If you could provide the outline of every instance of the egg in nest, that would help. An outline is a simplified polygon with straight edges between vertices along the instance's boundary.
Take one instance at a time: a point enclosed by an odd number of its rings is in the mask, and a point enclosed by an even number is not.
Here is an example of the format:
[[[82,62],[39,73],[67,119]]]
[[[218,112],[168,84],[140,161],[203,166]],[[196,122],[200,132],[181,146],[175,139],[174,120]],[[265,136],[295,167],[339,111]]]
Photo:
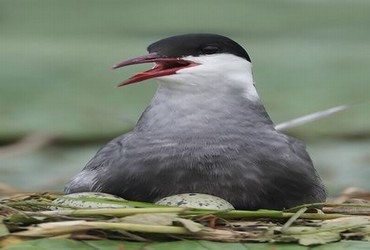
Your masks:
[[[227,201],[221,198],[211,195],[207,194],[195,193],[186,193],[182,194],[178,194],[162,198],[154,203],[160,205],[193,208],[210,209],[221,210],[234,210],[235,208]]]
[[[53,203],[65,206],[69,206],[73,208],[81,208],[85,209],[92,208],[90,209],[97,208],[130,208],[132,207],[120,202],[125,202],[126,200],[114,195],[104,193],[92,192],[82,192],[80,193],[75,193],[64,195],[54,200]],[[50,206],[49,209],[54,210],[68,209],[70,208],[59,206]],[[96,199],[96,201],[93,200]]]

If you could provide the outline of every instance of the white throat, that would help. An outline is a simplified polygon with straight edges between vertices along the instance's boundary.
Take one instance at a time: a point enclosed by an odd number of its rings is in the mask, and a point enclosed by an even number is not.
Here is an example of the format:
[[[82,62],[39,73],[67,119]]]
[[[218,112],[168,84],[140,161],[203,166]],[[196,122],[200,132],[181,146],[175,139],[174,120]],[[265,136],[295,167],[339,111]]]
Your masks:
[[[261,104],[253,82],[251,63],[239,57],[228,54],[218,54],[196,57],[189,56],[184,59],[186,59],[202,64],[200,65],[179,70],[176,74],[157,78],[160,84],[155,96],[149,106],[144,113],[140,122],[139,128],[152,128],[152,131],[158,131],[162,128],[166,130],[173,129],[177,131],[182,128],[185,130],[191,127],[194,132],[196,128],[206,131],[213,127],[238,127],[237,125],[229,126],[230,123],[236,124],[242,120],[248,123],[252,124],[250,113],[256,113],[255,109],[261,109],[263,114],[260,118],[264,121],[269,119]],[[253,119],[257,119],[254,115]]]

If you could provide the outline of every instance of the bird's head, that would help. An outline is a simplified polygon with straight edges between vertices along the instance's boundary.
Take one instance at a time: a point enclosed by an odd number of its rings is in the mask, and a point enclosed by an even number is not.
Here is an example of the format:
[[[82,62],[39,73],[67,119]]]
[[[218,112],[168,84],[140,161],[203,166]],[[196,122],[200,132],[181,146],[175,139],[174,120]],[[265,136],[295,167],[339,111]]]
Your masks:
[[[153,78],[157,78],[161,82],[184,84],[191,85],[208,84],[218,88],[217,84],[223,85],[233,84],[244,89],[251,88],[254,92],[251,61],[247,52],[236,42],[224,36],[213,34],[188,34],[182,35],[174,36],[160,40],[152,44],[148,48],[148,54],[121,62],[113,67],[115,69],[134,64],[151,63],[155,63],[154,67],[146,71],[137,74],[117,85],[122,86]]]

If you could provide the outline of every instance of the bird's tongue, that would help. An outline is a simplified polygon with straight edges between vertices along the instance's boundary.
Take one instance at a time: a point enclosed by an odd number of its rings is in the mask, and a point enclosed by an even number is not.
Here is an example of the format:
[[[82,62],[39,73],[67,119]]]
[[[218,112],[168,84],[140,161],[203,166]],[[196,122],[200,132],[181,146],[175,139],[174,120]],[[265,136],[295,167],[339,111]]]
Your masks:
[[[162,57],[156,53],[150,53],[150,54],[142,56],[127,60],[115,65],[113,69],[124,67],[130,65],[148,63],[152,62],[156,63],[152,69],[136,74],[128,79],[120,83],[118,87],[138,82],[153,78],[174,74],[181,69],[198,65],[198,64],[191,61],[181,59],[177,58],[168,58]]]

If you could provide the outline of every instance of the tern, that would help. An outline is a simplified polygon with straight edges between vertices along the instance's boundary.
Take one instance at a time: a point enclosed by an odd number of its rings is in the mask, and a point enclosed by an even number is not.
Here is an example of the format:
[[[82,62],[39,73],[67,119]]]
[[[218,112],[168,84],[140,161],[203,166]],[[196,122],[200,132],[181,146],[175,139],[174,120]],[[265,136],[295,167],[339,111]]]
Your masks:
[[[131,200],[153,202],[170,195],[186,193],[202,193],[217,196],[228,201],[237,209],[253,210],[258,209],[284,209],[307,203],[325,202],[326,196],[325,188],[303,143],[276,130],[259,97],[253,80],[251,59],[245,49],[233,40],[224,36],[213,34],[186,34],[169,37],[158,41],[148,47],[148,54],[118,63],[114,68],[137,64],[154,63],[154,67],[144,72],[136,74],[118,86],[123,86],[154,78],[158,81],[159,85],[154,97],[141,116],[133,130],[114,139],[100,149],[81,171],[66,184],[65,193],[86,192],[101,192],[113,194]]]

